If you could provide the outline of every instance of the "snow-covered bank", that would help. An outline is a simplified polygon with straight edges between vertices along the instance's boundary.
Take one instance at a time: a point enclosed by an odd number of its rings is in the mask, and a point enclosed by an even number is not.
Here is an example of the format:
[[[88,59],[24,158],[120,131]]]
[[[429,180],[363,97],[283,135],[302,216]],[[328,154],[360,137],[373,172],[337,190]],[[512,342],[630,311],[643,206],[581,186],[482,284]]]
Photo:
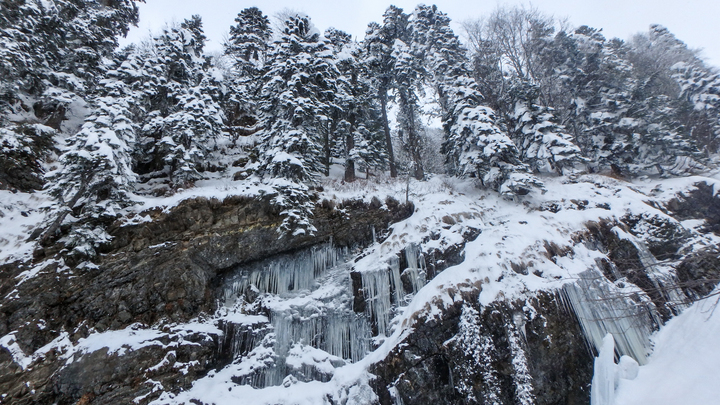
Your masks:
[[[717,307],[716,297],[697,302],[680,315],[672,319],[653,337],[654,351],[648,360],[648,364],[640,368],[637,378],[633,380],[621,380],[614,405],[639,405],[643,404],[664,405],[706,405],[720,403],[720,394],[718,390],[720,384],[720,311]]]

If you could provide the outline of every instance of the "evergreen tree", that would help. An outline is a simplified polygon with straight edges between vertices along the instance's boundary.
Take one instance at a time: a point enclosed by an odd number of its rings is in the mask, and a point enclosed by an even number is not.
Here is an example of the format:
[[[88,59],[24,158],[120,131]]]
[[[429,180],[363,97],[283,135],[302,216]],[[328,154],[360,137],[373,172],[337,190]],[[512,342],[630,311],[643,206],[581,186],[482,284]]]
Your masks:
[[[99,244],[108,241],[109,237],[104,230],[104,225],[118,216],[120,209],[130,204],[128,195],[137,179],[133,169],[133,150],[138,130],[136,122],[139,111],[136,106],[138,102],[134,61],[130,59],[116,61],[115,68],[109,71],[106,79],[102,80],[98,89],[98,94],[91,103],[94,111],[85,121],[80,131],[68,139],[66,152],[60,156],[61,169],[49,176],[52,186],[48,192],[58,200],[53,221],[41,237],[41,244],[52,238],[68,214],[75,213],[74,221],[79,221],[66,238],[66,244],[82,257],[93,257]]]
[[[260,106],[266,126],[261,147],[264,158],[259,169],[262,174],[271,177],[282,177],[298,182],[312,182],[328,163],[324,158],[329,124],[333,111],[339,73],[327,44],[318,33],[310,30],[310,22],[307,17],[295,16],[285,21],[286,28],[269,53],[269,68],[263,77]]]
[[[142,172],[151,176],[167,175],[173,189],[186,186],[201,178],[200,172],[204,170],[205,161],[214,147],[224,128],[222,110],[219,104],[219,84],[214,76],[208,59],[201,55],[205,38],[199,17],[195,16],[178,26],[169,28],[154,40],[154,57],[149,58],[145,65],[145,107],[147,114],[142,127],[142,140],[143,158],[139,165],[145,168]]]
[[[258,129],[258,117],[256,111],[256,102],[259,97],[262,73],[265,68],[266,55],[272,32],[269,19],[256,6],[241,11],[235,19],[236,25],[230,27],[230,36],[224,45],[224,53],[231,58],[234,68],[226,81],[228,88],[222,103],[225,113],[228,128],[235,141],[240,136],[246,136],[254,134]]]
[[[536,104],[539,92],[538,87],[526,82],[520,82],[511,88],[510,93],[515,102],[515,108],[512,114],[514,125],[513,139],[519,150],[522,161],[530,166],[531,171],[538,172],[564,174],[573,172],[578,164],[582,162],[581,152],[578,146],[574,144],[572,136],[568,134],[563,126],[559,124],[551,109]]]
[[[286,218],[280,230],[286,233],[313,232],[313,228],[309,221],[313,206],[307,191],[307,184],[312,183],[320,173],[326,172],[329,164],[327,152],[330,148],[330,127],[334,112],[338,110],[336,95],[341,92],[338,81],[339,73],[328,45],[313,28],[308,17],[298,15],[286,19],[284,31],[274,43],[268,55],[268,69],[262,81],[260,108],[265,125],[261,137],[258,171],[267,180],[276,185],[279,193],[276,204],[281,207]]]
[[[401,9],[391,5],[383,14],[383,24],[371,23],[368,27],[363,43],[366,51],[365,56],[365,62],[369,67],[374,81],[373,86],[376,90],[381,109],[381,115],[390,172],[391,177],[397,177],[397,170],[389,120],[387,115],[388,109],[388,95],[395,82],[395,59],[393,55],[394,46],[396,39],[406,38],[407,34],[408,15]]]
[[[394,60],[394,86],[395,100],[398,106],[398,135],[411,160],[410,174],[418,180],[424,179],[424,170],[421,157],[423,128],[420,119],[419,97],[418,90],[423,74],[421,60],[411,53],[411,48],[399,38],[393,45],[392,56]]]
[[[703,164],[705,160],[677,118],[678,102],[663,94],[650,94],[646,93],[650,83],[643,86],[638,86],[635,90],[632,106],[624,120],[634,122],[636,131],[631,142],[634,156],[628,167],[628,172],[632,174],[657,171],[660,175],[680,175],[705,169]]]
[[[483,98],[473,77],[465,51],[450,27],[450,20],[446,15],[438,11],[436,7],[418,6],[413,16],[413,31],[415,54],[421,57],[426,66],[425,80],[436,92],[443,114],[443,123],[446,139],[443,148],[453,173],[463,176],[475,177],[480,180],[483,186],[495,189],[508,196],[527,194],[533,186],[542,188],[542,183],[527,172],[528,167],[521,162],[518,150],[511,140],[497,125],[494,111],[487,107],[482,106]]]
[[[84,0],[0,1],[0,132],[2,136],[3,154],[0,158],[0,179],[5,179],[0,186],[18,187],[24,190],[39,187],[42,182],[42,159],[51,152],[53,145],[53,131],[73,131],[77,128],[62,128],[63,123],[69,114],[80,115],[83,110],[69,111],[74,108],[82,107],[104,70],[103,59],[109,56],[117,45],[117,36],[126,34],[130,26],[138,21],[137,7],[133,1],[121,0],[108,3]]]
[[[619,41],[608,42],[598,29],[582,26],[575,30],[569,38],[562,38],[561,46],[568,47],[562,52],[573,59],[566,61],[562,74],[569,74],[561,86],[567,96],[557,98],[562,102],[563,122],[568,122],[568,129],[572,129],[583,154],[590,159],[590,169],[597,171],[602,171],[610,169],[617,174],[627,173],[628,166],[634,157],[632,135],[635,131],[635,121],[625,119],[632,102],[632,92],[637,83],[632,76],[633,67],[625,57],[627,51],[625,45]]]
[[[225,53],[236,57],[236,65],[243,75],[251,75],[255,73],[257,69],[261,68],[265,60],[265,56],[271,35],[270,20],[256,7],[250,7],[241,11],[235,19],[236,25],[230,27],[230,36],[228,40],[225,44]]]
[[[674,73],[673,77],[680,86],[680,99],[687,104],[684,108],[686,116],[685,121],[692,139],[702,146],[706,152],[711,153],[720,151],[720,73],[700,65],[680,62],[673,66]]]
[[[332,46],[344,91],[337,94],[338,99],[336,103],[339,109],[335,110],[333,120],[333,132],[338,134],[337,142],[341,144],[340,152],[337,156],[345,161],[345,181],[353,181],[355,177],[356,164],[363,164],[367,173],[370,167],[381,167],[386,159],[382,129],[380,125],[381,115],[371,79],[369,66],[363,62],[363,49],[351,39],[350,35],[341,31],[331,28],[326,31],[325,36]]]
[[[494,189],[507,196],[522,195],[529,193],[533,188],[543,188],[542,183],[528,172],[528,167],[521,162],[517,148],[507,135],[496,124],[494,110],[480,105],[481,97],[473,80],[467,77],[459,77],[450,89],[448,95],[452,100],[453,110],[448,115],[444,125],[447,135],[443,148],[453,173],[457,175],[478,178],[484,187]]]

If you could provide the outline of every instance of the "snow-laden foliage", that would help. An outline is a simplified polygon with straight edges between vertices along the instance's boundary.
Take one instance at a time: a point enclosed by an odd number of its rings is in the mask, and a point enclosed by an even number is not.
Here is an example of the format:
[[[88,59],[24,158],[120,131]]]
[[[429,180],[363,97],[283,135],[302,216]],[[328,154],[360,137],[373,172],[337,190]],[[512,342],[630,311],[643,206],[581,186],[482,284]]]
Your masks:
[[[525,195],[534,187],[542,188],[542,183],[527,171],[527,166],[520,160],[517,148],[507,135],[496,125],[494,112],[488,107],[478,105],[480,95],[476,89],[474,81],[470,78],[458,78],[452,92],[449,96],[456,100],[450,120],[445,124],[449,134],[443,147],[454,170],[458,175],[478,178],[485,187],[497,190],[506,195]]]
[[[565,174],[571,174],[582,162],[581,151],[563,126],[559,124],[551,109],[535,104],[537,100],[537,92],[535,87],[529,84],[522,83],[510,91],[515,99],[515,106],[511,117],[515,124],[513,135],[514,141],[520,151],[522,160],[527,163],[534,172]]]
[[[40,241],[47,243],[91,223],[106,225],[129,205],[149,196],[170,196],[212,177],[226,182],[261,181],[274,188],[274,200],[285,217],[283,233],[313,232],[314,184],[337,163],[343,164],[346,182],[388,171],[391,177],[397,176],[396,159],[411,177],[424,179],[427,163],[445,157],[447,168],[434,163],[432,171],[477,179],[476,184],[512,198],[542,187],[542,181],[533,174],[568,174],[575,171],[610,172],[622,176],[652,175],[673,176],[707,169],[707,157],[698,152],[713,153],[718,115],[717,74],[661,25],[629,42],[605,39],[598,30],[584,25],[570,31],[533,8],[501,9],[489,16],[485,24],[469,25],[470,53],[450,27],[450,19],[435,6],[419,5],[411,14],[391,5],[380,23],[371,23],[362,43],[336,28],[320,34],[305,16],[291,16],[273,35],[268,18],[256,7],[241,10],[231,28],[223,54],[214,61],[203,54],[205,38],[199,16],[169,26],[146,43],[113,53],[118,36],[137,20],[136,6],[130,2],[29,1],[4,9],[0,17],[2,78],[0,180],[5,188],[39,189],[46,180],[55,201]],[[437,154],[437,128],[426,128],[428,118],[441,119],[444,135],[441,154]],[[393,146],[403,151],[397,160]]]
[[[241,11],[235,19],[236,25],[230,27],[230,34],[225,46],[224,53],[234,56],[235,67],[240,71],[241,76],[255,75],[258,70],[262,68],[265,62],[266,53],[271,35],[270,20],[256,7],[251,7]]]
[[[697,64],[691,64],[684,62],[679,62],[672,66],[675,73],[673,77],[680,86],[680,95],[683,100],[689,102],[692,112],[688,113],[691,119],[689,131],[694,139],[708,152],[717,152],[720,147],[720,73],[716,70]]]
[[[366,174],[372,169],[382,169],[387,159],[387,153],[383,147],[384,135],[382,131],[380,106],[377,100],[375,87],[371,77],[370,67],[365,58],[364,49],[352,40],[349,34],[332,28],[325,32],[326,39],[330,41],[340,74],[340,80],[344,82],[344,91],[336,94],[338,108],[334,110],[330,127],[331,155],[345,161],[345,181],[354,181],[356,168],[364,167]]]
[[[154,39],[149,59],[144,62],[144,103],[145,113],[142,123],[142,163],[148,167],[147,172],[151,177],[164,172],[169,178],[171,188],[186,187],[201,178],[200,171],[204,170],[206,160],[224,129],[224,115],[218,101],[220,95],[219,84],[209,63],[202,54],[205,37],[202,31],[202,22],[197,15],[179,25],[171,27]]]
[[[93,101],[94,113],[89,116],[80,131],[68,139],[68,149],[60,158],[61,168],[58,172],[50,174],[51,185],[50,192],[58,201],[55,221],[60,220],[68,211],[81,207],[82,217],[93,220],[112,219],[119,215],[119,210],[129,203],[128,193],[137,179],[132,169],[132,153],[136,138],[137,125],[133,121],[134,115],[131,111],[134,101],[128,93],[124,82],[114,79],[109,79],[103,83],[107,93]],[[94,250],[99,244],[110,239],[101,226],[87,224],[73,230],[70,236],[68,245],[80,250],[83,255],[93,256]]]
[[[502,405],[502,400],[499,395],[501,387],[497,372],[492,366],[493,359],[497,357],[497,350],[491,337],[483,332],[478,311],[470,305],[463,305],[459,326],[459,332],[453,339],[452,343],[458,346],[471,360],[470,364],[476,364],[478,376],[482,382],[482,398],[476,397],[472,386],[468,385],[468,382],[474,380],[474,375],[476,371],[471,368],[456,370],[459,380],[456,389],[466,396],[469,403],[475,403],[493,405]]]
[[[569,30],[533,8],[500,8],[486,20],[465,24],[474,49],[475,77],[488,97],[486,103],[497,111],[501,126],[519,132],[524,126],[517,122],[518,116],[534,109],[540,114],[551,111],[560,127],[581,150],[589,170],[631,177],[649,174],[673,175],[702,169],[704,161],[695,144],[705,148],[712,135],[708,134],[707,114],[687,114],[687,103],[680,98],[676,82],[672,77],[672,65],[679,62],[703,65],[692,52],[663,27],[653,26],[648,34],[636,36],[629,44],[617,39],[607,40],[598,29],[584,26]],[[535,87],[533,100],[526,106],[518,106],[517,87]],[[522,152],[530,146],[534,156],[523,156],[524,161],[534,167],[535,149],[517,137],[513,137]]]
[[[284,178],[298,182],[311,182],[322,170],[322,166],[329,163],[323,161],[323,151],[328,138],[328,126],[335,103],[335,95],[344,83],[337,81],[339,74],[327,42],[316,32],[311,31],[310,20],[306,17],[297,15],[285,21],[285,30],[275,42],[268,54],[269,68],[263,77],[260,106],[266,126],[263,130],[259,171],[263,176]]]
[[[42,188],[42,163],[55,146],[49,131],[77,131],[76,125],[85,112],[83,107],[93,89],[105,72],[103,60],[111,54],[117,45],[117,36],[126,34],[131,24],[136,24],[138,16],[137,6],[130,0],[103,2],[80,0],[30,0],[15,2],[3,2],[0,12],[0,130],[3,134],[3,156],[0,160],[0,178],[4,188],[9,187],[25,190]]]
[[[346,92],[347,83],[341,78],[328,42],[313,30],[308,17],[297,15],[286,19],[284,31],[274,43],[267,56],[269,67],[263,76],[259,106],[265,125],[261,133],[260,154],[258,173],[266,179],[282,179],[279,197],[275,201],[287,216],[281,230],[295,233],[313,230],[309,224],[312,208],[307,191],[307,184],[314,182],[318,175],[329,168],[331,130],[334,113],[339,110],[337,93]]]

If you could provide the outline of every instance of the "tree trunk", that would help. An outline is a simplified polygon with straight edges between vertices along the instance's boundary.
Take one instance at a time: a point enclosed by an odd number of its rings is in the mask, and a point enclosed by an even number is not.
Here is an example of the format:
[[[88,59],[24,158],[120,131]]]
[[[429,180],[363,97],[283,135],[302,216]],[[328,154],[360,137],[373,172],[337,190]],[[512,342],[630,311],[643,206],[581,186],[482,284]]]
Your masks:
[[[381,103],[382,117],[386,141],[386,146],[388,153],[390,173],[390,176],[394,178],[397,177],[397,170],[395,164],[394,154],[393,149],[391,135],[387,115],[387,91],[385,88],[381,88],[379,94],[380,99]]]
[[[333,117],[329,129],[325,132],[323,141],[324,153],[325,176],[330,176],[331,154],[331,140],[332,134],[334,134],[337,128],[337,117]]]
[[[355,146],[354,141],[355,117],[351,115],[348,120],[350,121],[350,126],[348,134],[346,135],[345,150],[346,159],[345,164],[345,169],[344,180],[347,182],[352,182],[356,179],[355,172],[355,164],[354,160],[350,157],[351,153]]]
[[[412,176],[419,180],[424,180],[424,170],[422,164],[420,139],[415,122],[415,105],[410,100],[406,92],[402,90],[400,92],[401,112],[405,115],[407,132],[406,145],[407,149],[413,164],[411,170]]]

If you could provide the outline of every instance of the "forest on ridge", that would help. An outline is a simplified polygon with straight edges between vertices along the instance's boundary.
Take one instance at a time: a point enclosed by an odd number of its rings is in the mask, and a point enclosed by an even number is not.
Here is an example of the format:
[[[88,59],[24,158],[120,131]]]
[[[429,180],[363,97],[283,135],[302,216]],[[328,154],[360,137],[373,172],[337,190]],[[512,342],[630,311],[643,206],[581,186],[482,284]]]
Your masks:
[[[422,180],[435,173],[476,179],[477,186],[494,190],[511,199],[543,187],[543,177],[599,172],[619,177],[674,176],[703,171],[714,165],[720,142],[720,73],[667,29],[657,24],[627,41],[605,38],[600,29],[558,21],[534,8],[499,8],[489,15],[465,22],[462,36],[452,31],[449,17],[435,6],[420,5],[410,12],[390,5],[381,21],[369,23],[365,37],[358,41],[337,28],[319,32],[308,16],[287,12],[274,22],[256,7],[240,10],[220,56],[206,56],[202,18],[193,15],[142,43],[118,49],[117,38],[138,22],[138,9],[132,0],[105,2],[75,0],[3,2],[0,17],[0,187],[25,192],[44,190],[51,198],[44,224],[30,237],[46,245],[61,238],[79,260],[93,257],[109,237],[105,228],[145,196],[167,196],[212,176],[268,184],[278,193],[274,200],[285,216],[281,231],[291,233],[313,232],[310,189],[337,164],[343,166],[345,182],[382,173]],[[439,121],[441,129],[428,125]]]

